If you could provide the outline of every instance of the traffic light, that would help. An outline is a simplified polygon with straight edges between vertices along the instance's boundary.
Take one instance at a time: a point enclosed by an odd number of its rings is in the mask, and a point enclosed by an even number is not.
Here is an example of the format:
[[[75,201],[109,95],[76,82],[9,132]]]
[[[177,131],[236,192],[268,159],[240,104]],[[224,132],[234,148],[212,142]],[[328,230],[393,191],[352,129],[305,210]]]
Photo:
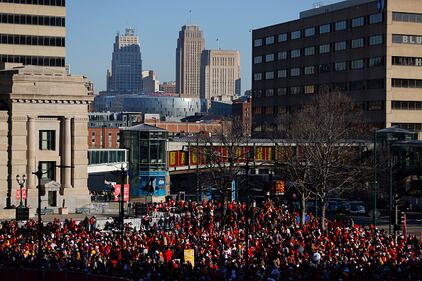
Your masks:
[[[396,192],[394,195],[394,206],[398,206],[399,200],[399,196]]]
[[[405,212],[401,211],[398,211],[398,225],[400,225],[400,226],[404,224],[405,222]]]

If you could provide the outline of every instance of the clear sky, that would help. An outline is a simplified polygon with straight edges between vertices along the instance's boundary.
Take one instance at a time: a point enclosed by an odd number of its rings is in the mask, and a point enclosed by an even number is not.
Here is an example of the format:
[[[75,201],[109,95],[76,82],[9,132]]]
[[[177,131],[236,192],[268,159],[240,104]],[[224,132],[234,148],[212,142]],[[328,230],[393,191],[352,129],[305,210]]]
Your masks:
[[[191,10],[191,23],[199,25],[203,31],[207,49],[217,49],[217,37],[221,49],[239,50],[241,57],[242,92],[250,88],[251,82],[251,34],[249,30],[290,20],[297,19],[300,11],[312,8],[312,4],[320,0],[148,0],[67,0],[67,61],[70,65],[72,74],[84,74],[94,82],[95,92],[105,90],[105,80],[106,70],[110,67],[113,44],[115,36],[118,31],[123,32],[126,27],[134,27],[140,38],[144,70],[155,70],[160,82],[175,80],[175,52],[179,29],[189,21],[189,10]]]

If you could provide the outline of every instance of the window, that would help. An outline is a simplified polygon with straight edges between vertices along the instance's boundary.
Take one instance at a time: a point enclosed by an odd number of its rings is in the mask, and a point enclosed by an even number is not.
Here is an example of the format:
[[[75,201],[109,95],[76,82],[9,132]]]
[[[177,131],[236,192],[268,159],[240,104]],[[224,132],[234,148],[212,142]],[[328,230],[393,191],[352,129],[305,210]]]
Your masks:
[[[422,58],[412,57],[398,57],[394,56],[393,58],[392,56],[392,63],[393,65],[408,66],[422,66]]]
[[[274,79],[274,72],[270,71],[272,72],[266,72],[265,75],[265,79],[267,80]]]
[[[287,70],[285,69],[281,69],[283,70],[278,70],[277,74],[277,78],[283,78],[287,77]]]
[[[291,58],[295,58],[300,57],[300,51],[302,50],[298,49],[295,49],[291,51]]]
[[[337,83],[334,83],[333,87],[334,91],[345,92],[347,91],[347,83],[345,82],[341,82]]]
[[[29,4],[38,5],[60,6],[65,6],[65,0],[0,0],[0,4],[1,2],[8,3]]]
[[[367,81],[367,89],[373,90],[378,89],[384,89],[385,87],[385,80],[383,79],[372,79]]]
[[[266,37],[265,40],[265,44],[268,45],[273,44],[275,41],[274,36],[268,36],[270,37]]]
[[[352,20],[351,24],[352,28],[363,26],[365,24],[364,17],[360,17],[356,18],[352,19]]]
[[[392,101],[391,103],[391,107],[394,109],[403,110],[422,110],[422,102],[418,101]]]
[[[57,37],[35,36],[24,35],[6,34],[0,34],[0,43],[3,44],[25,45],[44,46],[49,46],[64,47],[65,45],[65,38],[61,37]]]
[[[254,64],[257,64],[262,63],[262,56],[258,56],[254,57]]]
[[[379,23],[383,21],[383,14],[381,13],[376,13],[378,14],[373,14],[369,16],[369,24],[374,24]]]
[[[364,90],[365,88],[365,81],[363,80],[357,80],[359,81],[354,81],[350,82],[350,89],[351,91]]]
[[[53,130],[42,130],[40,131],[39,132],[39,149],[42,150],[55,150],[56,143],[55,142],[55,131]]]
[[[51,207],[57,207],[57,191],[48,191],[48,206]]]
[[[371,46],[375,45],[379,45],[383,43],[383,35],[376,35],[374,36],[370,36],[369,39],[369,45]]]
[[[304,87],[304,94],[311,94],[315,93],[315,86],[313,85],[307,85],[305,86]]]
[[[315,53],[315,47],[313,46],[311,47],[306,47],[304,50],[304,55],[307,56],[314,55]]]
[[[336,42],[335,45],[335,51],[341,51],[346,49],[347,47],[347,43],[346,41],[342,41],[340,42]]]
[[[335,23],[335,31],[337,31],[346,30],[347,28],[347,21],[343,20],[344,21],[339,21]]]
[[[270,97],[274,96],[274,89],[266,89],[265,91],[265,95],[266,97]]]
[[[281,33],[283,34],[279,34],[278,37],[278,42],[283,42],[287,41],[287,33]]]
[[[347,65],[346,62],[336,62],[334,65],[334,70],[337,71],[345,71],[347,69]]]
[[[331,32],[331,25],[329,24],[324,24],[326,25],[321,25],[319,28],[319,33],[322,34]]]
[[[418,23],[422,23],[422,14],[413,13],[409,13],[393,12],[393,21],[406,22]]]
[[[384,102],[382,101],[368,101],[367,104],[367,110],[370,111],[378,111],[383,110],[383,108]]]
[[[310,27],[312,28],[306,28],[304,32],[304,36],[306,37],[310,37],[315,35],[315,27]]]
[[[283,52],[278,52],[278,60],[286,60],[287,58],[287,51],[281,51]]]
[[[283,96],[287,94],[287,88],[278,88],[277,91],[277,96]]]
[[[259,81],[262,80],[262,73],[254,73],[254,79],[255,81]]]
[[[266,62],[270,62],[274,61],[274,54],[267,54],[265,60]]]
[[[262,39],[258,39],[254,40],[254,47],[257,47],[262,46]]]
[[[401,88],[422,88],[422,80],[418,79],[397,79],[393,78],[392,81],[392,87]]]
[[[362,69],[364,66],[364,60],[362,59],[358,59],[360,60],[352,60],[351,63],[351,69]]]
[[[290,71],[290,75],[291,77],[295,77],[300,75],[300,68],[292,68]]]
[[[323,44],[325,45],[320,45],[319,48],[319,52],[320,54],[329,53],[330,51],[330,44]]]
[[[293,95],[300,94],[301,92],[301,87],[299,86],[293,86],[295,87],[290,87],[290,94]]]
[[[325,73],[330,72],[330,66],[327,64],[320,64],[318,67],[318,72],[321,73]]]
[[[297,31],[295,31],[291,32],[291,38],[292,40],[301,38],[301,31],[299,30]]]
[[[50,181],[55,181],[56,179],[56,175],[55,171],[56,167],[56,162],[52,161],[42,161],[38,163],[41,165],[41,169],[43,173],[42,178],[47,179]]]
[[[403,35],[393,34],[392,42],[394,43],[405,44],[422,45],[422,36],[414,35]]]
[[[315,66],[306,66],[308,67],[304,67],[304,75],[311,75],[315,74]]]
[[[374,58],[369,58],[368,63],[368,67],[373,67],[382,66],[384,65],[383,61],[383,57],[372,57]]]
[[[360,39],[355,39],[351,41],[351,48],[357,48],[364,47],[364,38],[358,38]]]

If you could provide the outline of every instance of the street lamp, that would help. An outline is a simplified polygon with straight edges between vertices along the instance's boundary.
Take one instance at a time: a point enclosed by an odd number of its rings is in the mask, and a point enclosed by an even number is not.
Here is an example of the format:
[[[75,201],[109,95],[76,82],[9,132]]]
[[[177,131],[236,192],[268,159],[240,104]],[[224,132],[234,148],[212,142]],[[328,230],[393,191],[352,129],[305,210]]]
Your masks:
[[[20,187],[20,201],[19,208],[23,208],[25,207],[23,203],[23,193],[22,188],[23,188],[26,181],[26,174],[22,175],[22,178],[19,174],[17,175],[16,176],[16,180],[17,182]]]

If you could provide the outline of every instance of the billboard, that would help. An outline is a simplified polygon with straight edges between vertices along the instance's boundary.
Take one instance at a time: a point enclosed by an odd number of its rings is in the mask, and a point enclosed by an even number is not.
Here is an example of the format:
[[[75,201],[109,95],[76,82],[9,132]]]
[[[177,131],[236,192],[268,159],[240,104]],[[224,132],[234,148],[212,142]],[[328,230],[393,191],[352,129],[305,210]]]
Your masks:
[[[139,178],[140,176],[140,185],[138,191],[138,196],[144,196],[148,195],[157,196],[166,196],[166,179],[168,172],[164,171],[140,171]]]

